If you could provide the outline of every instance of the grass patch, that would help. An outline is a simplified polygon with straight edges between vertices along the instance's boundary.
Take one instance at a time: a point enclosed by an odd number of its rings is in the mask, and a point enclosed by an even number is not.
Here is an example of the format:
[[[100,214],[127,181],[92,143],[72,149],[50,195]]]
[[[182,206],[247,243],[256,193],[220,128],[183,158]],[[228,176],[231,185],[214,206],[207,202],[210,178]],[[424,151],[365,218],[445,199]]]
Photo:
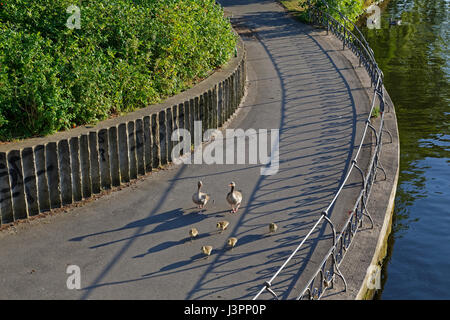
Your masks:
[[[280,2],[288,11],[293,12],[301,12],[305,11],[305,7],[302,5],[307,3],[307,1],[305,0],[285,0]]]
[[[371,117],[374,118],[378,118],[381,114],[380,106],[375,106],[373,110],[372,111]]]
[[[286,10],[302,22],[307,22],[308,15],[307,14],[307,0],[282,0],[278,1],[286,8]]]

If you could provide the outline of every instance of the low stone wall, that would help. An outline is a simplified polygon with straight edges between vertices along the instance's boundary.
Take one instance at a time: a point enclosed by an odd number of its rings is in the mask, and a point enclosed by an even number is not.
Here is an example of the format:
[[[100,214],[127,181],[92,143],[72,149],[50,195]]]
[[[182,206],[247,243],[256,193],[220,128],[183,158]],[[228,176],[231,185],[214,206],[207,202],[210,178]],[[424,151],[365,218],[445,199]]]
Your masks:
[[[17,143],[0,145],[0,226],[23,219],[88,198],[105,190],[137,178],[171,162],[171,153],[173,145],[171,138],[173,131],[179,128],[183,128],[193,132],[194,121],[202,121],[203,130],[221,127],[234,113],[244,95],[246,76],[246,62],[243,42],[239,41],[237,47],[237,55],[225,66],[191,89],[168,99],[164,103],[147,107],[118,118],[106,120],[94,126],[84,126],[43,138],[30,139]]]

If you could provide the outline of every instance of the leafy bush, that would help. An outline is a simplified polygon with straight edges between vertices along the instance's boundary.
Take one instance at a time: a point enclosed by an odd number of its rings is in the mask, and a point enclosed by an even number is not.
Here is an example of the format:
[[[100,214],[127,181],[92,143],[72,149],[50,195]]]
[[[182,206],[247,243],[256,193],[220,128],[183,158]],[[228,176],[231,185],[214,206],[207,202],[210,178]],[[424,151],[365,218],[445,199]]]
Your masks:
[[[229,21],[224,17],[222,8],[211,0],[84,0],[80,3],[76,0],[5,0],[0,8],[0,141],[47,134],[74,126],[99,121],[112,115],[130,111],[158,102],[187,88],[213,70],[224,64],[233,54],[236,43]],[[71,14],[65,12],[70,5],[78,5],[81,10],[81,29],[70,29],[65,25]]]
[[[335,9],[339,11],[352,21],[354,22],[357,18],[357,17],[363,13],[363,9],[364,5],[367,0],[326,0],[329,6],[328,12],[336,19],[340,22],[341,18]],[[311,4],[324,8],[324,2],[321,0],[311,0]],[[301,6],[307,6],[307,1],[300,0]]]

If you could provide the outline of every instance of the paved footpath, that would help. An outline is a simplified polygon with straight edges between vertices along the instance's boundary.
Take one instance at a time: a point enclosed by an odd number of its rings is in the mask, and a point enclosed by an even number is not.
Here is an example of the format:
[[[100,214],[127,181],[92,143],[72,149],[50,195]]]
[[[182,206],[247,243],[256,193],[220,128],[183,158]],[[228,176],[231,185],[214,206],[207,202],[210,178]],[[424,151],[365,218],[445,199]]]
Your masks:
[[[259,165],[174,165],[132,185],[64,213],[17,227],[17,232],[0,234],[0,299],[251,299],[284,261],[308,232],[332,198],[340,183],[357,147],[369,106],[368,99],[350,64],[341,54],[342,47],[333,47],[323,34],[290,18],[277,3],[271,1],[241,0],[222,0],[222,5],[233,14],[233,22],[243,37],[248,55],[248,96],[229,128],[280,129],[280,171],[274,176],[261,176]],[[329,227],[322,226],[273,284],[273,289],[284,299],[295,297],[310,273],[321,260],[331,244]],[[338,226],[343,221],[356,196],[357,183],[346,189],[331,216]],[[236,215],[229,214],[225,198],[230,180],[235,182],[244,195],[243,205]],[[191,196],[199,179],[203,180],[205,189],[214,199],[200,215],[193,207]],[[79,265],[81,272],[81,290],[67,290],[67,265]],[[215,232],[216,222],[224,219],[230,221],[230,226],[222,235]],[[201,259],[201,245],[211,245],[215,248],[209,259]],[[238,244],[232,251],[224,248],[229,236],[238,237]],[[198,240],[187,241],[189,231],[194,226],[201,232]],[[269,222],[276,222],[280,229],[273,235],[267,236]],[[260,299],[270,299],[271,295],[263,294]]]

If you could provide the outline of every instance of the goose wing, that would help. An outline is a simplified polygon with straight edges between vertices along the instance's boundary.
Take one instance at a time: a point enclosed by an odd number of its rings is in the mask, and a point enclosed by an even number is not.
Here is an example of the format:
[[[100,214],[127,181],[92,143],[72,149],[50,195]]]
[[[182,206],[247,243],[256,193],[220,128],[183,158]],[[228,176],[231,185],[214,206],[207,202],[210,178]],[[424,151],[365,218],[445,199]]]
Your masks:
[[[200,204],[205,205],[208,201],[210,198],[210,196],[208,194],[200,192],[197,192],[193,194],[192,199],[194,203],[200,205]]]

